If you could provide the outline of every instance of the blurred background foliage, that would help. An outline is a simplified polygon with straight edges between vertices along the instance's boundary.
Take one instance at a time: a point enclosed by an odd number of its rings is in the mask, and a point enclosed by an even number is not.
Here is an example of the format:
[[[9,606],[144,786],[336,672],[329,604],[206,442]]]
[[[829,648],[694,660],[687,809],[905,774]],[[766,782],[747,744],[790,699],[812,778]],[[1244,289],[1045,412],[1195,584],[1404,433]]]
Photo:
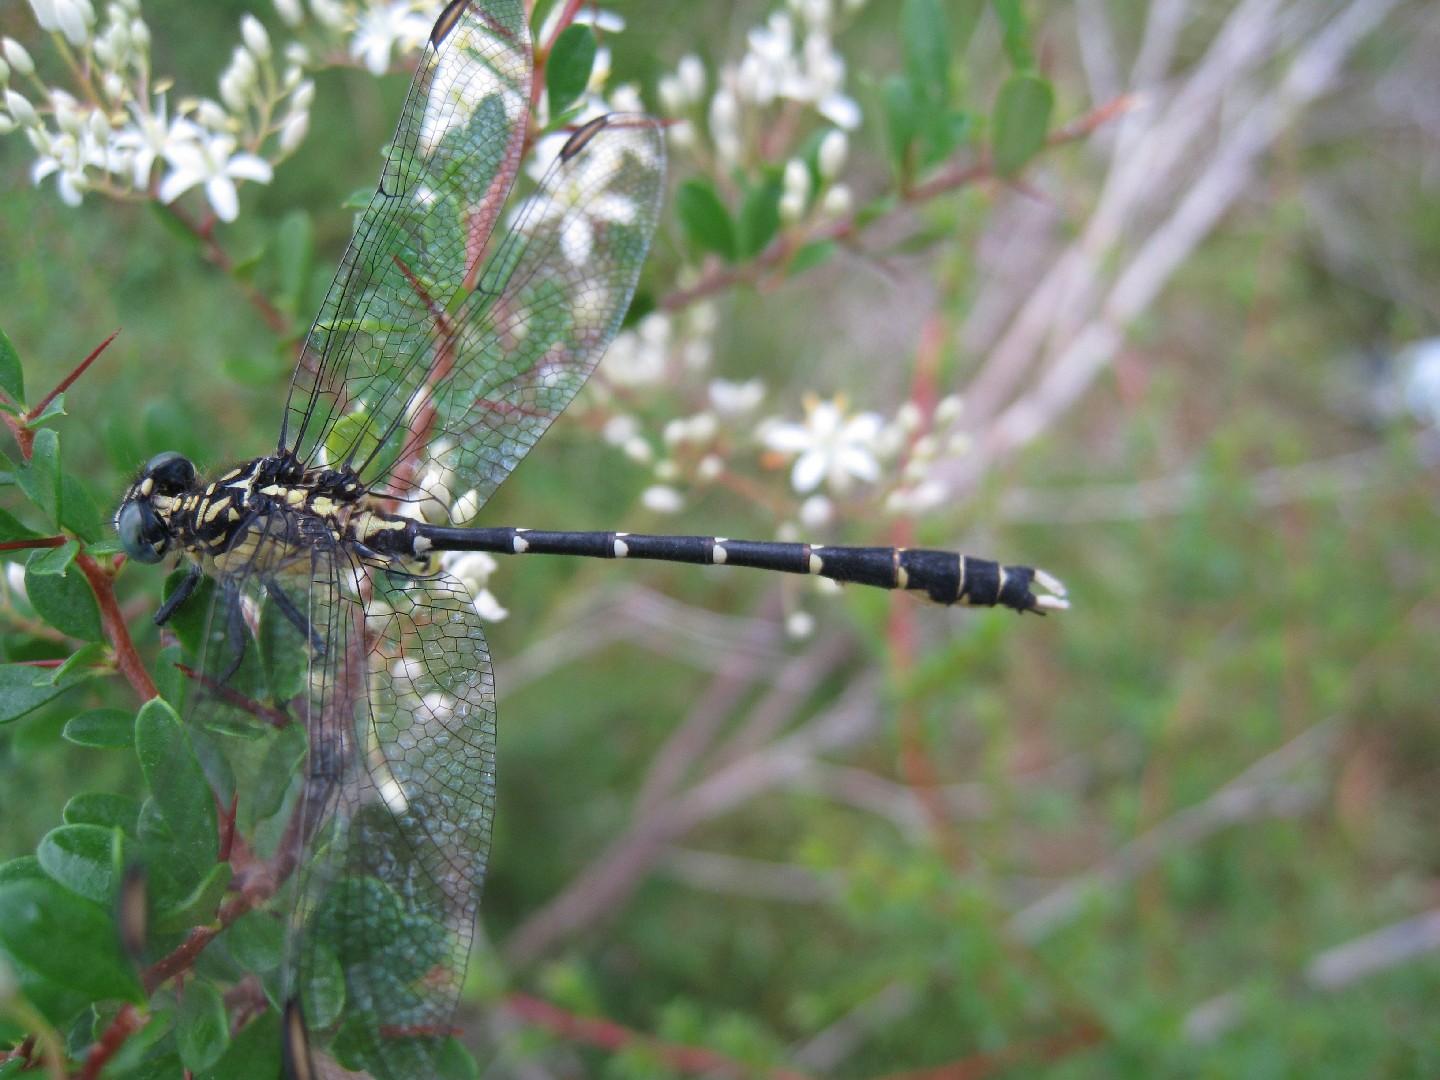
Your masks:
[[[847,1076],[1408,1077],[1440,1073],[1440,829],[1440,580],[1436,416],[1393,406],[1416,361],[1404,346],[1440,332],[1440,21],[1432,4],[1389,5],[1322,95],[1290,118],[1206,233],[1169,269],[1084,389],[968,480],[958,454],[956,506],[917,525],[924,541],[1050,568],[1069,585],[1075,609],[1042,622],[999,613],[923,609],[906,596],[824,595],[740,573],[518,559],[490,583],[512,615],[489,630],[501,694],[499,812],[466,1027],[487,1074],[657,1076],[686,1072],[658,1046],[705,1046],[740,1072]],[[1117,2],[1031,9],[1030,45],[1062,126],[1120,99],[1125,107],[1087,136],[1046,150],[1011,184],[988,177],[916,206],[892,244],[840,251],[808,273],[718,291],[712,376],[765,379],[781,412],[813,392],[893,414],[935,327],[939,387],[966,395],[1006,320],[1104,205],[1106,164],[1126,137],[1126,70],[1163,20],[1174,20],[1166,93],[1199,67],[1238,5]],[[34,400],[116,327],[122,336],[65,397],[64,461],[107,509],[147,455],[174,448],[213,468],[271,447],[292,352],[153,206],[91,198],[75,210],[28,182],[29,156],[11,139],[0,141],[0,321],[25,362]],[[311,138],[223,231],[230,251],[261,254],[257,281],[274,282],[264,257],[285,215],[302,211],[313,229],[315,278],[297,316],[312,310],[352,226],[342,200],[370,184],[407,80],[342,69],[320,75]],[[777,521],[745,496],[717,486],[668,518],[636,504],[649,473],[582,424],[560,422],[486,509],[486,523],[771,536]],[[116,679],[96,681],[0,729],[0,855],[31,852],[76,790],[136,791],[140,777],[122,755],[66,744],[59,728],[82,707],[139,704]],[[614,77],[652,90],[683,54],[733,57],[769,6],[615,0]],[[882,78],[905,67],[895,5],[872,0],[842,39],[865,122],[851,137],[850,185],[862,198],[891,188]],[[158,65],[208,87],[249,3],[147,3]],[[967,4],[953,3],[957,96],[990,103],[1002,78],[1000,20],[987,8],[961,50]],[[153,658],[159,573],[129,567],[118,584],[142,651]],[[66,656],[74,646],[37,629],[11,601],[5,661]],[[642,288],[655,298],[672,288],[690,241],[671,212]],[[1365,4],[1249,3],[1253,19],[1344,20]],[[890,543],[893,526],[873,519],[838,523],[810,540]],[[623,1025],[620,1051],[557,1021],[538,1001],[574,1020]],[[33,37],[24,3],[0,0],[5,33]],[[1167,210],[1137,205],[1115,231],[1137,237]],[[1178,150],[1203,162],[1227,146],[1201,131]],[[813,614],[809,638],[786,637],[786,614]]]

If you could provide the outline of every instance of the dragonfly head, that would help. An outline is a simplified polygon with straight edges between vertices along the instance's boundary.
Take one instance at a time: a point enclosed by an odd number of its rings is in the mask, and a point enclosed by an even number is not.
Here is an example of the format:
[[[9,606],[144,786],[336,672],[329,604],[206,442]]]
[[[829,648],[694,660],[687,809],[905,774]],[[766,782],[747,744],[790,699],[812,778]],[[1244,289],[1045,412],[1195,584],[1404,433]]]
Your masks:
[[[115,525],[123,549],[130,558],[143,563],[158,563],[164,558],[174,540],[166,512],[174,499],[186,493],[194,483],[197,475],[193,464],[180,453],[168,451],[157,455],[147,462],[140,476],[131,486],[115,517]],[[157,508],[156,499],[162,504]]]

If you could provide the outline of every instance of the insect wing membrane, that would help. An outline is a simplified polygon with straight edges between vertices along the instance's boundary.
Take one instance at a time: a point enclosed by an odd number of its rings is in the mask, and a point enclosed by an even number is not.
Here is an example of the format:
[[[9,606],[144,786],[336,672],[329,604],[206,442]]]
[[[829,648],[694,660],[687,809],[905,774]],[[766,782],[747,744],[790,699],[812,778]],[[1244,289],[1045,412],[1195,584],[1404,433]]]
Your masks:
[[[360,588],[373,587],[354,653],[368,692],[355,694],[351,727],[328,733],[323,749],[312,740],[311,755],[341,755],[333,764],[343,775],[330,798],[318,798],[326,823],[317,836],[305,920],[298,992],[318,996],[343,977],[343,1008],[305,1018],[314,1029],[340,1022],[332,1049],[347,1065],[384,1078],[435,1076],[449,1051],[449,1030],[469,954],[488,854],[495,793],[495,730],[493,674],[479,618],[466,588],[446,574],[431,578],[362,581]]]
[[[383,466],[383,441],[399,427],[421,387],[433,381],[438,342],[453,334],[446,316],[470,290],[491,246],[491,237],[519,166],[529,102],[532,68],[527,24],[520,0],[472,0],[449,7],[425,51],[406,98],[377,191],[363,213],[308,338],[292,382],[280,444],[312,464],[323,457],[330,464],[369,458]]]
[[[409,472],[423,478],[427,473],[443,477],[444,491],[426,490],[423,494],[448,504],[447,495],[479,508],[580,390],[613,339],[629,307],[658,221],[664,183],[665,157],[663,129],[651,117],[612,114],[552,164],[532,195],[516,206],[505,238],[486,262],[474,292],[464,302],[455,321],[454,360],[446,379],[423,391],[405,453],[420,456]],[[397,486],[396,495],[413,494]]]

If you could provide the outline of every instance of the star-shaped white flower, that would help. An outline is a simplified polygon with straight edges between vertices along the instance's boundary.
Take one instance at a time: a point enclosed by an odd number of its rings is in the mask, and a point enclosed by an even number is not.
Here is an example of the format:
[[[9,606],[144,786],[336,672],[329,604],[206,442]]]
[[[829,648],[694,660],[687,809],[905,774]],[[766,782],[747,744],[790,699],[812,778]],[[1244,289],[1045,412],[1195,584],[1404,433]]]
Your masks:
[[[883,425],[880,416],[870,411],[847,417],[844,401],[806,401],[807,416],[804,424],[776,422],[763,429],[762,440],[767,447],[780,453],[797,455],[792,471],[791,484],[799,494],[809,493],[825,482],[838,494],[846,492],[854,479],[875,482],[881,474],[875,447]]]
[[[238,197],[235,181],[244,179],[268,184],[274,172],[268,162],[249,152],[236,152],[236,140],[228,134],[202,132],[198,139],[177,141],[167,145],[163,155],[172,169],[159,187],[159,199],[168,204],[193,187],[203,185],[209,202],[220,219],[227,222],[234,221],[238,214]]]
[[[410,0],[398,0],[385,6],[366,11],[361,17],[350,47],[351,55],[362,61],[371,73],[378,76],[389,70],[392,52],[402,55],[419,47],[427,38],[431,27],[429,21],[418,14]]]

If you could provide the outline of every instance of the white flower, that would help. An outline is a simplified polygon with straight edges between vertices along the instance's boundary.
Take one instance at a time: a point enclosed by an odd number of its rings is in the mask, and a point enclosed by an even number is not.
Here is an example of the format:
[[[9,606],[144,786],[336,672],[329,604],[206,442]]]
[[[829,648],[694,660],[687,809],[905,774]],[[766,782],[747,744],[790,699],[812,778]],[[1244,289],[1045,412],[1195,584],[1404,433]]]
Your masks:
[[[763,399],[765,392],[765,384],[759,379],[754,379],[741,383],[733,382],[722,379],[715,379],[709,384],[708,393],[711,404],[719,415],[729,418],[737,417],[749,412],[758,406]]]
[[[834,505],[828,497],[821,495],[812,495],[803,502],[798,513],[799,522],[807,529],[817,530],[829,524],[834,517]]]
[[[416,48],[428,38],[430,22],[417,14],[409,0],[398,0],[383,7],[370,9],[362,16],[350,45],[351,55],[362,61],[371,73],[378,76],[385,73],[389,68],[392,50],[399,55]]]
[[[149,111],[143,111],[137,102],[131,102],[130,109],[134,119],[112,139],[115,146],[129,155],[133,186],[138,190],[144,190],[149,186],[152,169],[157,159],[169,157],[170,152],[196,143],[204,137],[204,130],[187,118],[177,117],[172,121],[167,119],[166,99],[161,94]]]
[[[299,0],[273,0],[274,6],[280,18],[287,26],[296,27],[304,21],[304,12]]]
[[[265,59],[270,55],[271,45],[269,36],[263,25],[253,14],[247,13],[242,16],[241,23],[241,29],[242,37],[248,50],[258,59]]]
[[[469,552],[457,553],[447,552],[442,558],[442,564],[465,588],[471,597],[477,614],[483,619],[489,621],[501,621],[510,614],[487,587],[489,579],[498,566],[493,556],[484,552]]]
[[[618,33],[624,30],[625,24],[623,17],[613,12],[587,5],[574,15],[570,25],[592,25],[603,33]],[[555,33],[559,17],[566,5],[554,4],[536,37],[540,42],[549,42]]]
[[[4,37],[0,44],[3,49],[4,55],[13,71],[23,76],[29,76],[34,74],[34,68],[33,61],[28,52],[19,42],[10,37]]]
[[[30,5],[41,28],[49,32],[61,31],[71,44],[78,47],[84,44],[89,35],[89,29],[95,22],[94,9],[88,0],[30,0]]]
[[[273,174],[271,166],[259,156],[246,152],[236,152],[236,140],[229,134],[210,133],[195,141],[181,141],[166,147],[165,158],[172,170],[161,183],[158,194],[161,201],[168,204],[193,187],[204,184],[207,198],[220,220],[230,222],[238,216],[238,198],[235,181],[244,179],[268,184]]]
[[[665,485],[652,485],[641,494],[641,502],[644,507],[656,513],[667,514],[675,513],[683,509],[683,499],[679,492],[673,488]]]
[[[815,627],[815,620],[813,615],[804,611],[795,611],[786,616],[785,627],[787,635],[793,639],[799,640],[807,638],[813,634]]]
[[[848,151],[848,139],[844,132],[838,128],[829,130],[821,141],[817,155],[818,170],[823,180],[830,181],[836,179],[844,167]]]
[[[799,494],[810,493],[824,481],[837,495],[846,492],[854,478],[873,483],[881,475],[875,448],[883,424],[878,414],[867,412],[847,418],[843,401],[822,402],[808,400],[806,424],[772,423],[763,430],[762,438],[768,448],[786,454],[798,455],[792,469],[791,484]]]

